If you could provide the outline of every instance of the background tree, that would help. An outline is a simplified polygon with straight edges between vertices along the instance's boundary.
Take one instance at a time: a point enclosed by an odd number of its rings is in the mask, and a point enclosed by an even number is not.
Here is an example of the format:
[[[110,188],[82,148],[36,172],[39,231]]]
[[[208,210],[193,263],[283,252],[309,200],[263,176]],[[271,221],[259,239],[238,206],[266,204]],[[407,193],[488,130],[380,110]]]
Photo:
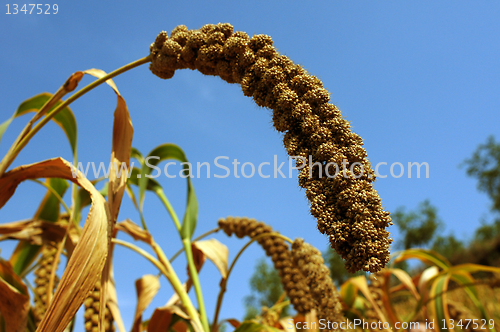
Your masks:
[[[478,180],[478,190],[486,193],[492,201],[491,210],[495,217],[494,222],[490,224],[484,223],[476,232],[476,240],[481,241],[490,240],[500,235],[500,219],[498,215],[500,212],[500,143],[496,143],[494,136],[488,136],[486,143],[480,145],[473,154],[471,158],[465,160],[461,165],[466,167],[466,171],[468,175]]]
[[[495,266],[500,266],[500,219],[499,215],[500,211],[500,143],[496,143],[494,136],[489,136],[484,144],[479,145],[471,158],[465,160],[461,166],[465,166],[468,175],[478,180],[478,190],[486,193],[492,202],[491,206],[491,210],[494,219],[492,223],[483,222],[482,226],[476,230],[474,239],[471,242],[467,251],[467,255],[460,257],[464,260],[474,263]]]
[[[464,254],[465,246],[463,242],[457,239],[452,235],[447,236],[436,236],[430,249],[437,252],[446,258],[451,262],[456,261],[458,256],[462,256]]]
[[[255,318],[260,312],[261,307],[265,306],[271,308],[279,299],[284,291],[277,271],[272,265],[268,264],[265,258],[261,258],[257,264],[254,272],[250,280],[250,285],[253,293],[245,298],[245,304],[246,310],[245,319]],[[282,310],[282,316],[285,316],[289,314],[289,305]]]
[[[403,249],[408,249],[416,247],[423,247],[429,244],[434,237],[436,231],[443,226],[442,222],[437,216],[437,208],[430,204],[429,200],[426,200],[420,204],[416,211],[405,212],[405,208],[403,207],[398,208],[392,215],[393,222],[398,228],[402,235],[402,239],[396,243],[396,247]]]
[[[468,175],[477,179],[478,181],[478,190],[481,191],[486,192],[492,200],[492,205],[491,209],[496,212],[500,212],[500,144],[495,142],[495,138],[493,136],[489,136],[485,144],[480,144],[470,159],[466,159],[462,165],[462,166],[466,166],[466,171]]]
[[[345,269],[344,264],[344,260],[331,248],[329,246],[323,254],[325,261],[329,268],[332,279],[338,287],[350,278],[361,275],[365,274],[362,270],[355,273],[350,273]]]

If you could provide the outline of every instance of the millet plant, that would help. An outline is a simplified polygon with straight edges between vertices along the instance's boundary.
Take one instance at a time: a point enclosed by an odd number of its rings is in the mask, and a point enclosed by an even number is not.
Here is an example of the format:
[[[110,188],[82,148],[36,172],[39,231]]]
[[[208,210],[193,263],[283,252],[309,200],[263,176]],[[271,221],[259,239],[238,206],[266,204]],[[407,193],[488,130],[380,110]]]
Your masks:
[[[372,184],[375,178],[360,137],[352,131],[336,106],[329,103],[329,94],[319,79],[277,52],[270,37],[265,35],[249,36],[225,23],[190,30],[180,25],[170,33],[161,32],[150,46],[150,54],[108,74],[96,69],[73,73],[55,94],[43,93],[22,103],[11,118],[0,126],[0,139],[13,119],[29,112],[36,112],[0,162],[0,207],[6,204],[22,181],[32,180],[48,188],[32,220],[0,224],[0,240],[12,239],[19,242],[10,259],[0,261],[0,331],[46,331],[57,332],[72,328],[76,312],[84,304],[85,331],[125,331],[116,299],[112,267],[113,247],[117,245],[128,247],[152,263],[171,284],[175,292],[165,306],[156,309],[149,319],[143,321],[142,314],[160,288],[158,276],[146,275],[136,282],[138,301],[132,331],[176,331],[217,332],[222,322],[219,316],[227,281],[239,257],[251,243],[257,242],[271,259],[280,277],[286,295],[273,308],[263,308],[262,314],[249,321],[226,320],[239,331],[272,331],[304,327],[309,330],[339,330],[341,322],[355,318],[381,322],[383,330],[398,330],[397,322],[410,322],[427,307],[426,316],[447,320],[450,316],[445,296],[450,279],[465,287],[491,331],[495,323],[478,300],[471,272],[481,270],[499,273],[499,269],[476,266],[454,267],[432,252],[422,251],[405,252],[397,259],[418,258],[432,263],[433,269],[416,281],[402,270],[387,268],[391,239],[386,229],[392,222],[388,212],[383,210],[380,198]],[[273,109],[273,126],[283,134],[283,144],[300,169],[298,180],[310,203],[310,212],[316,218],[319,231],[327,235],[332,248],[344,259],[346,270],[376,273],[375,282],[363,276],[349,279],[338,292],[318,250],[300,239],[292,240],[276,232],[268,225],[253,219],[228,217],[219,220],[215,229],[193,240],[199,210],[192,182],[187,176],[187,206],[182,220],[177,216],[160,184],[148,176],[151,167],[169,158],[187,163],[187,158],[181,148],[173,144],[162,144],[145,156],[132,147],[133,128],[128,109],[112,78],[147,62],[153,74],[163,79],[171,79],[177,69],[195,69],[206,75],[215,75],[230,83],[240,83],[243,94],[252,98],[257,105]],[[112,167],[104,190],[98,191],[95,186],[98,180],[90,181],[76,169],[76,121],[68,105],[105,81],[117,94],[117,106],[114,116],[111,162],[129,167],[131,158],[138,160],[142,167],[132,169],[129,179]],[[187,281],[183,284],[171,264],[180,252],[169,259],[148,230],[142,209],[146,190],[155,193],[163,203],[181,238],[189,272]],[[41,128],[52,120],[63,129],[73,150],[73,164],[60,157],[8,170],[18,154]],[[206,257],[218,267],[222,277],[214,315],[210,325],[198,274]],[[220,229],[229,235],[251,238],[228,267],[228,249],[215,239],[201,240]],[[409,315],[402,317],[392,308],[391,297],[396,292],[410,293],[417,302]],[[116,221],[125,191],[140,213],[140,224],[130,220]],[[115,237],[121,231],[150,246],[151,252]],[[347,163],[347,169],[342,176],[326,177],[329,165]],[[65,95],[74,91],[85,73],[98,78],[63,101]],[[298,314],[289,319],[280,319],[281,308],[290,303]],[[91,205],[83,229],[80,225],[82,209]],[[33,272],[36,277],[32,289],[28,290],[26,277]],[[63,198],[71,183],[71,206],[67,206]],[[64,256],[66,265],[60,279],[56,272]],[[195,291],[197,307],[187,293],[192,287]],[[395,286],[389,283],[392,274],[402,282]],[[148,165],[144,162],[148,156],[158,157]],[[138,187],[138,198],[132,187]],[[319,323],[328,321],[328,327]]]

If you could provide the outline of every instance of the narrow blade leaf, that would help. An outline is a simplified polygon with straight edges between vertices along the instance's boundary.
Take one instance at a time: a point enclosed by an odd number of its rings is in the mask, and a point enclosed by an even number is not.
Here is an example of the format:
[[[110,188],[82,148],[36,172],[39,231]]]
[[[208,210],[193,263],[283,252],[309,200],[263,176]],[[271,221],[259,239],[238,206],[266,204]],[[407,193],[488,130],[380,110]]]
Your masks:
[[[413,259],[418,259],[425,263],[432,265],[436,265],[438,267],[442,269],[446,269],[451,266],[450,262],[446,258],[434,251],[430,250],[422,249],[418,248],[416,249],[409,249],[405,250],[398,255],[395,259],[394,263],[398,263],[405,260],[415,258]]]
[[[92,200],[92,204],[79,241],[68,261],[67,266],[45,315],[39,325],[36,331],[44,331],[63,332],[97,281],[104,267],[111,242],[111,218],[107,204],[103,197],[87,179],[68,162],[61,158],[56,158],[34,164],[21,166],[6,173],[0,178],[0,208],[4,205],[14,193],[19,183],[27,179],[38,178],[61,178],[69,180],[79,185],[89,191]],[[72,172],[76,172],[75,177]]]
[[[115,167],[111,167],[109,179],[108,198],[112,219],[116,221],[125,189],[127,180],[130,163],[131,148],[133,135],[133,129],[132,124],[126,103],[124,99],[119,92],[114,82],[110,79],[105,82],[114,90],[117,95],[117,106],[114,113],[113,134],[112,144],[111,163]],[[101,78],[107,75],[104,71],[97,69],[90,69],[83,72],[98,78]]]
[[[183,151],[179,146],[172,144],[164,144],[157,147],[149,153],[142,168],[139,183],[139,196],[140,206],[142,207],[146,190],[152,169],[162,161],[171,159],[179,161],[184,164],[184,169],[188,171],[188,161]],[[198,204],[195,192],[191,182],[190,177],[186,175],[188,189],[186,210],[184,216],[181,228],[181,235],[182,239],[191,239],[192,236],[196,227],[198,210]]]
[[[74,155],[76,154],[77,142],[77,124],[73,113],[69,107],[66,107],[51,119],[63,130],[67,137]],[[22,103],[20,105],[14,114],[13,118],[32,112],[38,112],[42,107],[53,95],[53,94],[45,92],[28,99]],[[61,104],[60,100],[46,113],[50,113],[55,108]]]

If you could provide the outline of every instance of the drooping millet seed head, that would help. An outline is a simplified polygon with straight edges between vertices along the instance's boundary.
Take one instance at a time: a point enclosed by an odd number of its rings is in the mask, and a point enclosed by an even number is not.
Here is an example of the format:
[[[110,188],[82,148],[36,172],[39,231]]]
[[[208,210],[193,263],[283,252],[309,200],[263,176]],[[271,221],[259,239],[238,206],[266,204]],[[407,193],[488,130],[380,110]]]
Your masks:
[[[313,300],[304,279],[293,262],[289,248],[286,242],[281,237],[265,236],[256,241],[262,246],[265,251],[267,256],[271,257],[275,268],[279,273],[282,285],[296,311],[301,314],[308,313],[313,307]],[[228,217],[218,221],[219,226],[229,237],[233,234],[240,238],[247,236],[253,239],[260,235],[273,232],[272,228],[262,222],[259,222],[254,219],[235,217]]]
[[[57,252],[57,248],[55,243],[48,243],[43,246],[41,251],[42,255],[39,261],[38,267],[35,271],[35,288],[34,290],[35,294],[34,301],[35,305],[33,311],[36,325],[38,326],[46,311],[49,304],[47,301],[49,291],[54,291],[57,285],[58,279],[57,275],[55,276],[54,289],[49,290],[50,277],[53,269],[58,269],[54,265]]]
[[[317,311],[318,319],[330,322],[339,322],[345,319],[341,313],[342,308],[339,299],[339,295],[330,276],[330,272],[328,268],[324,263],[321,253],[314,247],[300,239],[296,239],[292,246],[292,255],[295,265],[299,268],[300,272],[305,278],[315,303],[315,307]]]
[[[233,32],[232,25],[220,23],[216,25],[207,25],[198,30],[189,30],[184,26],[176,27],[169,38],[167,32],[161,32],[150,46],[152,58],[150,69],[156,75],[164,79],[171,78],[177,69],[195,69],[206,75],[217,75],[227,82],[240,84],[244,95],[252,97],[258,106],[272,108],[274,127],[285,134],[283,140],[286,149],[290,157],[303,157],[304,161],[296,159],[297,167],[303,166],[299,175],[299,185],[305,189],[310,205],[311,214],[317,219],[320,232],[328,235],[331,246],[345,259],[347,271],[354,272],[360,270],[376,272],[382,269],[389,260],[389,246],[392,241],[386,228],[392,223],[388,212],[383,210],[380,197],[373,187],[375,175],[368,160],[361,138],[350,130],[350,126],[336,106],[329,103],[329,93],[318,78],[307,73],[303,68],[277,52],[270,37],[265,35],[256,35],[250,38],[245,32]],[[333,165],[337,165],[340,170],[337,175]]]
[[[101,286],[100,281],[97,281],[94,288],[84,302],[85,308],[84,316],[85,324],[85,332],[99,332],[100,330],[98,326],[99,319],[100,305],[100,298]],[[106,304],[105,309],[104,332],[115,332],[114,321],[111,312],[108,306]]]

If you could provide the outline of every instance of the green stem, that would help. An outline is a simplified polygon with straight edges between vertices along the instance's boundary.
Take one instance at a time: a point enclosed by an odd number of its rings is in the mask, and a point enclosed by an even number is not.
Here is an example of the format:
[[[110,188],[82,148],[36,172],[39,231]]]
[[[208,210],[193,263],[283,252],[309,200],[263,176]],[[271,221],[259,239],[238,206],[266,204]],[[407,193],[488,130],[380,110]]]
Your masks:
[[[217,227],[199,236],[192,241],[193,242],[199,241],[200,240],[206,237],[211,234],[218,232],[220,229],[221,228]],[[170,261],[173,262],[184,250],[184,248],[180,248],[171,258]]]
[[[157,244],[153,242],[151,246],[156,253],[160,261],[165,267],[171,277],[169,280],[179,296],[194,324],[198,324],[200,328],[208,332],[203,321],[203,315],[202,318],[202,322],[201,322],[197,312],[194,307],[186,291],[177,276],[169,261],[165,255],[162,250]],[[201,313],[201,309],[202,305],[200,305],[200,315]],[[208,328],[208,321],[206,321],[207,326]],[[206,314],[205,317],[206,320]]]
[[[225,293],[226,289],[227,281],[237,261],[244,251],[254,242],[264,237],[270,236],[282,238],[283,239],[291,244],[294,242],[287,237],[279,233],[275,233],[271,232],[272,233],[267,233],[261,234],[251,239],[238,253],[232,263],[228,271],[226,278],[222,277],[220,284],[220,291],[218,297],[217,304],[214,316],[212,328],[212,332],[217,332],[218,328],[218,319],[222,303],[223,297]]]
[[[159,189],[155,191],[158,196],[166,208],[171,217],[175,224],[175,225],[179,232],[180,232],[181,228],[181,224],[178,217],[176,213],[162,189]]]
[[[191,240],[188,238],[182,240],[188,263],[189,270],[197,298],[201,319],[201,321],[203,328],[206,332],[210,331],[208,320],[205,308],[201,286],[198,275],[198,272],[195,265],[191,245]],[[160,189],[155,191],[172,218],[177,229],[181,236],[181,224],[175,212],[164,192]]]
[[[167,258],[160,247],[155,242],[151,242],[151,246],[159,258],[157,259],[144,250],[128,242],[113,238],[112,241],[117,244],[119,244],[135,251],[150,261],[162,272],[169,281],[176,292],[179,296],[191,319],[194,324],[198,324],[201,328],[201,323],[199,319],[198,313],[194,307],[190,299]]]
[[[23,137],[15,146],[6,156],[0,164],[0,177],[12,163],[19,153],[27,144],[36,133],[58,113],[73,102],[91,90],[110,79],[118,75],[143,64],[151,61],[151,55],[148,56],[130,63],[120,68],[89,84],[75,93],[49,113],[43,118],[30,130]]]
[[[206,332],[210,331],[208,320],[205,308],[201,286],[199,279],[197,270],[195,264],[192,251],[191,242],[189,238],[182,240],[185,249],[188,262],[189,269],[191,277],[196,294],[198,302],[201,319],[203,328]]]

